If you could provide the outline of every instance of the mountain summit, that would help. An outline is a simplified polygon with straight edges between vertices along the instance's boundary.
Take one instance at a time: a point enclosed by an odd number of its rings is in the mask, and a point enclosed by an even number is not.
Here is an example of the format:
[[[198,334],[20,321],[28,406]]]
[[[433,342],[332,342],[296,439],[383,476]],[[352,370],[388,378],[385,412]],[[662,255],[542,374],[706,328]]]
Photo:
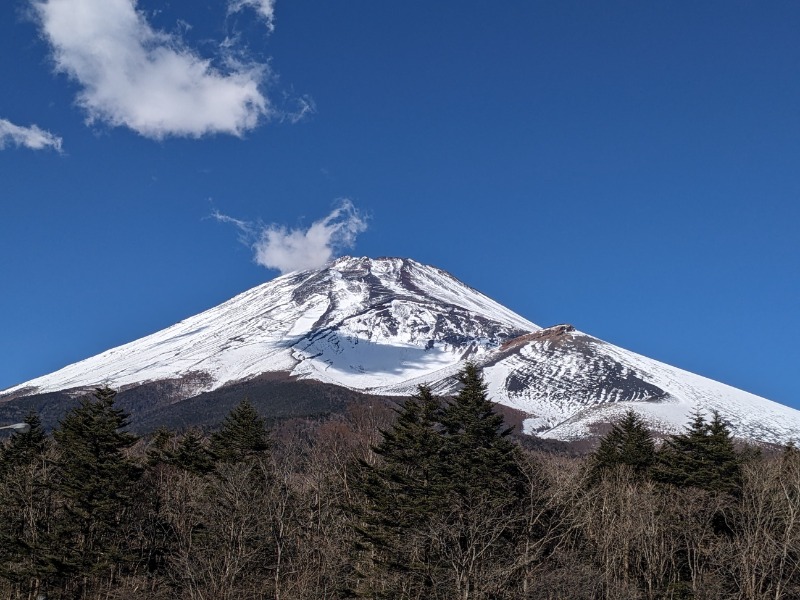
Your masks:
[[[271,373],[315,380],[377,395],[409,395],[419,383],[426,383],[439,393],[451,393],[456,387],[455,375],[468,359],[482,367],[492,400],[526,413],[524,431],[546,437],[571,440],[596,435],[598,426],[612,421],[630,407],[665,434],[680,430],[694,410],[719,411],[738,437],[780,443],[800,437],[800,412],[731,387],[619,348],[565,325],[542,329],[441,270],[408,259],[343,257],[321,269],[287,274],[243,293],[222,304],[161,331],[0,392],[0,401],[53,392],[81,393],[103,383],[122,390],[164,380],[182,382],[171,390],[175,402]]]

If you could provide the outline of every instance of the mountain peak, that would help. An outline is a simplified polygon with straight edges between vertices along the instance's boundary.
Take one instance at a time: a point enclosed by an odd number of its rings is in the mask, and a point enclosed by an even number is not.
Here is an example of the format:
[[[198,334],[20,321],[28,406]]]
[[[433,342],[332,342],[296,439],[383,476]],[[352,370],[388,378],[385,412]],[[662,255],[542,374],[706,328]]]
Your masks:
[[[402,258],[341,257],[322,269],[287,274],[245,292],[220,305],[165,329],[5,391],[6,395],[24,390],[38,393],[68,389],[84,389],[100,384],[123,387],[166,378],[177,379],[202,373],[203,392],[268,372],[283,372],[365,390],[396,385],[410,378],[424,377],[443,367],[459,363],[466,351],[481,356],[509,339],[540,328],[441,270]]]
[[[1,392],[0,401],[61,390],[78,393],[102,384],[122,389],[169,380],[175,402],[233,384],[241,385],[269,373],[315,380],[373,394],[408,395],[422,382],[444,395],[457,389],[457,374],[467,360],[482,367],[492,399],[527,414],[524,431],[546,437],[573,439],[595,435],[631,407],[659,432],[672,433],[681,430],[692,411],[718,411],[741,438],[779,442],[800,438],[800,412],[617,347],[563,324],[543,329],[439,269],[404,258],[339,257],[321,269],[290,273],[244,292],[222,304],[155,333]]]

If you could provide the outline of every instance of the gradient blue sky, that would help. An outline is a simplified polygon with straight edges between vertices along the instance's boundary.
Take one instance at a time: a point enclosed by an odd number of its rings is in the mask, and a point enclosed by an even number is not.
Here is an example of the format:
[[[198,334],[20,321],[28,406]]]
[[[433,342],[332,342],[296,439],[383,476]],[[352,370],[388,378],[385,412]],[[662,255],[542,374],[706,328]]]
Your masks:
[[[0,389],[12,385],[173,324],[278,274],[256,264],[235,226],[210,217],[215,210],[244,221],[303,228],[324,217],[347,197],[369,222],[347,254],[408,257],[440,267],[542,326],[563,322],[627,348],[800,409],[800,272],[800,2],[534,2],[408,2],[276,0],[272,30],[254,0],[236,10],[224,0],[139,0],[138,34],[104,13],[87,33],[46,23],[27,0],[6,0],[0,8]],[[205,95],[238,78],[253,83],[244,116],[235,125],[188,110],[194,87],[175,89],[152,73],[143,78],[90,65],[100,38],[134,44],[137,35],[148,42],[152,66],[155,46],[183,57],[208,77]],[[150,115],[142,80],[176,104],[177,116]],[[46,0],[38,9],[86,10],[78,28],[90,21],[98,0]],[[101,0],[122,14],[130,0]]]

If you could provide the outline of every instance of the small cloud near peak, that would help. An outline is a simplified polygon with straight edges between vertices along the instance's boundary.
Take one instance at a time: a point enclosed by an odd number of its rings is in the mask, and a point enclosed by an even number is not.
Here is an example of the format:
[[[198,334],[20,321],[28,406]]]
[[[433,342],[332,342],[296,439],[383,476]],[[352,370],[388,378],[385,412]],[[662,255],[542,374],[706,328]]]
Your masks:
[[[212,216],[219,221],[232,224],[239,229],[242,241],[253,249],[255,262],[265,268],[278,270],[283,274],[296,271],[320,268],[332,260],[343,250],[354,247],[357,235],[367,230],[367,218],[347,199],[343,199],[340,204],[325,217],[312,223],[308,228],[291,228],[278,224],[260,225],[241,220],[216,212]]]

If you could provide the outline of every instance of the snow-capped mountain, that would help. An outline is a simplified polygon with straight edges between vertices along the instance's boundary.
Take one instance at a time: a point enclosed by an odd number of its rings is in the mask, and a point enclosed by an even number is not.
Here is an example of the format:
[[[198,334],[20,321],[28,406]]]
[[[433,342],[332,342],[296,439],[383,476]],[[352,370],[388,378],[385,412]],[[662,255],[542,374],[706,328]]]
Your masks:
[[[164,380],[181,381],[174,402],[268,373],[286,373],[301,379],[312,379],[378,395],[407,395],[424,382],[442,394],[455,390],[455,375],[467,359],[482,366],[492,400],[527,413],[524,431],[557,439],[574,439],[595,435],[595,425],[607,423],[631,407],[662,432],[680,431],[694,410],[718,410],[740,437],[779,443],[800,437],[800,412],[779,404],[624,350],[564,325],[543,329],[440,270],[408,259],[388,258],[374,259],[344,257],[321,269],[288,274],[249,290],[220,305],[156,333],[0,392],[0,401],[57,391],[81,392],[102,384],[122,389]]]

